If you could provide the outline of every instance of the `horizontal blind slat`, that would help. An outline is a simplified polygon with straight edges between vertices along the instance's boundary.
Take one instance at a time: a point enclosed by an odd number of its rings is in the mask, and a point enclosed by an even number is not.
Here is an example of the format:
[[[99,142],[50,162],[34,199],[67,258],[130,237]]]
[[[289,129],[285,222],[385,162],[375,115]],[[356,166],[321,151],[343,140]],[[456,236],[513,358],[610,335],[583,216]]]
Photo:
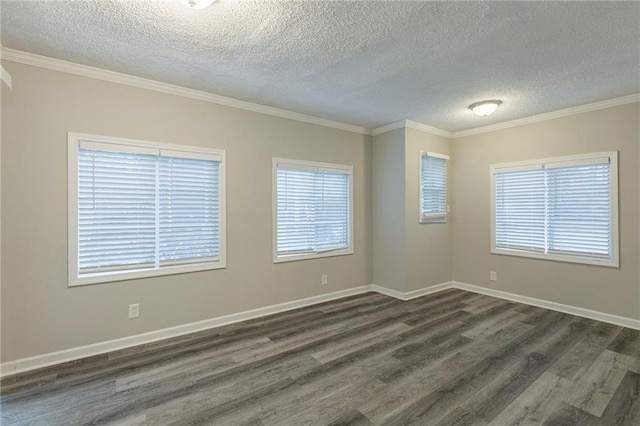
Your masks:
[[[495,242],[497,247],[511,248],[512,247],[527,248],[536,252],[543,251],[545,246],[545,194],[544,171],[540,169],[531,169],[496,173],[495,178]]]
[[[79,275],[106,272],[115,272],[192,263],[215,261],[220,259],[220,173],[219,162],[197,155],[182,158],[160,157],[157,150],[132,149],[130,153],[122,146],[106,149],[107,144],[93,144],[93,149],[78,147],[78,261]]]
[[[317,168],[306,165],[300,167],[287,163],[284,168],[278,163],[276,171],[276,250],[278,255],[287,255],[307,253],[317,253],[322,251],[349,247],[350,205],[349,183],[350,175],[327,167]]]
[[[220,256],[219,234],[217,230],[219,222],[219,162],[195,158],[177,158],[164,156],[159,159],[159,167],[160,255],[160,262],[192,262],[196,259],[215,258]]]
[[[565,163],[556,163],[554,167],[541,169],[533,168],[515,171],[502,171],[498,169],[494,174],[495,204],[494,208],[495,240],[496,247],[520,249],[575,257],[604,258],[611,258],[611,202],[610,163],[587,161],[584,165],[573,161]]]
[[[131,265],[141,265],[153,262],[155,255],[155,156],[138,153],[113,152],[85,149],[80,148],[78,155],[78,244],[79,248],[78,265],[80,272],[93,271],[106,268],[110,270],[130,269]]]
[[[424,152],[421,156],[420,181],[420,202],[421,220],[429,220],[429,218],[445,218],[447,210],[446,204],[447,192],[447,159],[441,157],[431,156]]]

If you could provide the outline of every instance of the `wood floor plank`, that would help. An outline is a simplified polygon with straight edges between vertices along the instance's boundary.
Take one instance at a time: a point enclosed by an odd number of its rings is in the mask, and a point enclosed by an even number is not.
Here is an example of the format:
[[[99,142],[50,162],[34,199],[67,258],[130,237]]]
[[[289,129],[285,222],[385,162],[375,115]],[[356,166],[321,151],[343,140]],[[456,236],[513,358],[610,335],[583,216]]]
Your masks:
[[[611,400],[601,417],[603,424],[608,425],[633,426],[640,425],[640,374],[632,372],[627,372],[617,389]]]
[[[36,423],[34,419],[55,417],[55,413],[62,411],[71,407],[94,406],[111,397],[115,391],[115,381],[100,381],[87,384],[78,389],[62,393],[54,393],[50,395],[45,394],[32,397],[25,397],[6,402],[3,399],[0,411],[2,416],[0,424],[7,424]]]
[[[488,424],[488,423],[465,410],[465,409],[458,407],[441,420],[436,426],[483,426]]]
[[[492,334],[485,337],[483,339],[475,340],[473,344],[461,349],[462,352],[468,353],[480,358],[489,356],[498,349],[503,347],[517,340],[535,327],[529,324],[525,324],[521,322],[517,321],[506,325],[501,329]]]
[[[505,304],[510,303],[503,300],[487,297],[486,299],[480,300],[468,305],[468,306],[463,309],[464,311],[476,314],[486,311],[497,306],[501,306]]]
[[[545,372],[530,386],[523,392],[497,416],[492,421],[493,424],[500,425],[538,425],[542,423],[562,406],[564,395],[569,392],[573,384],[570,380]]]
[[[2,378],[0,390],[0,423],[4,425],[75,425],[98,424],[121,425],[298,425],[387,424],[508,426],[513,424],[598,425],[640,426],[640,332],[574,316],[455,289],[451,289],[403,302],[377,293],[362,294],[143,345]]]
[[[416,401],[388,420],[392,423],[409,423],[416,422],[426,424],[436,423],[456,408],[462,405],[475,393],[482,392],[485,386],[500,372],[504,370],[505,366],[517,359],[519,352],[526,351],[528,347],[533,347],[546,337],[569,326],[571,322],[567,317],[564,322],[552,323],[537,327],[526,334],[520,341],[510,344],[496,352],[490,357],[481,360],[447,383],[443,385]]]
[[[615,392],[628,372],[630,367],[634,368],[635,361],[632,357],[608,350],[604,350],[580,379],[576,381],[571,393],[566,399],[566,401],[577,408],[590,413],[598,417],[600,417],[610,402]]]
[[[473,328],[462,333],[463,336],[472,339],[485,338],[501,330],[505,327],[516,321],[524,320],[527,316],[525,315],[513,310],[507,310],[499,313],[483,321]]]
[[[341,415],[337,418],[328,423],[328,426],[345,426],[349,425],[354,426],[364,426],[373,425],[373,423],[365,416],[357,410],[351,410]]]
[[[481,392],[477,392],[460,405],[466,410],[487,421],[491,421],[503,412],[506,408],[535,382],[546,370],[550,362],[550,357],[533,352],[525,357],[523,360],[517,361],[500,373],[490,382],[485,385]]]
[[[376,394],[385,391],[386,385],[378,380],[373,380],[369,382],[358,384],[353,384],[342,388],[334,393],[327,395],[320,399],[314,401],[307,409],[300,412],[287,418],[281,418],[276,422],[272,423],[274,426],[286,424],[298,425],[313,424],[318,424],[323,425],[332,423],[337,419],[352,412],[354,406],[358,406],[363,402],[369,399]]]
[[[412,314],[402,320],[408,325],[413,326],[425,323],[436,317],[444,315],[453,312],[457,312],[460,314],[466,314],[466,316],[472,315],[461,310],[465,305],[460,301],[445,302],[441,305],[431,306],[425,308],[421,307],[421,308],[409,311]]]
[[[621,331],[623,327],[602,323],[597,323],[588,331],[587,335],[572,348],[549,369],[550,373],[572,380],[578,380],[587,370],[593,362]]]
[[[469,355],[456,353],[443,359],[433,360],[422,365],[411,365],[410,368],[400,369],[393,373],[381,377],[389,387],[387,391],[378,395],[365,403],[360,407],[360,411],[377,424],[393,423],[395,417],[432,391],[447,382],[452,375],[461,375],[467,369],[477,363],[477,359]]]
[[[340,345],[332,345],[316,352],[312,353],[313,357],[322,363],[326,363],[344,356],[371,345],[385,340],[412,328],[401,322],[393,323],[388,326],[363,335],[344,343]]]
[[[544,421],[543,426],[608,426],[610,425],[603,425],[598,417],[563,402],[560,407],[554,412]]]
[[[636,357],[640,356],[640,330],[636,330],[625,328],[619,334],[616,338],[611,344],[608,348],[609,350],[623,354]]]

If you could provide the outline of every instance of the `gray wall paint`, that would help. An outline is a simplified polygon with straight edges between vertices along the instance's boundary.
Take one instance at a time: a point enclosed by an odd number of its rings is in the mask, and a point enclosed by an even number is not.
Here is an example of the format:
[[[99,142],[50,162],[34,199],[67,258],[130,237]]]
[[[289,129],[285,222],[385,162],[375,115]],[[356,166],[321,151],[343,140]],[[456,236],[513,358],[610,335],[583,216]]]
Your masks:
[[[2,92],[2,232],[2,362],[118,338],[321,294],[370,284],[372,280],[371,249],[371,137],[353,133],[240,110],[87,78],[6,62],[5,66],[13,76],[13,90]],[[227,151],[227,269],[70,288],[67,288],[67,131],[80,132],[169,143],[221,148]],[[279,157],[354,165],[354,193],[355,255],[272,264],[272,157]],[[127,304],[141,303],[141,318],[134,320],[127,319]],[[329,274],[329,286],[321,287],[321,274]]]
[[[7,62],[3,63],[14,78],[14,89],[2,91],[1,216],[2,220],[1,323],[3,362],[151,331],[251,309],[373,283],[404,292],[454,280],[628,317],[640,318],[640,213],[638,207],[640,193],[639,104],[633,104],[451,141],[412,129],[400,129],[372,138],[351,133],[43,69]],[[72,288],[66,288],[67,219],[66,136],[69,131],[227,149],[228,269]],[[493,255],[489,253],[489,164],[499,162],[620,149],[621,269],[616,269]],[[355,255],[279,264],[272,264],[271,160],[272,156],[354,165]],[[450,154],[450,198],[453,210],[446,225],[418,225],[418,181],[420,149]],[[127,320],[127,304],[141,302],[141,319]],[[320,275],[329,274],[329,287],[320,287]],[[487,280],[490,269],[498,272],[498,282]]]
[[[380,286],[403,292],[406,273],[406,257],[404,237],[405,216],[404,211],[405,196],[404,155],[404,129],[399,129],[373,137],[373,172],[372,176],[373,202],[372,206],[373,218],[373,283]]]
[[[449,155],[451,142],[447,139],[410,128],[394,130],[374,137],[373,144],[373,212],[374,256],[373,263],[375,284],[403,292],[408,292],[451,281],[452,269],[451,251],[452,225],[450,220],[445,224],[419,224],[419,189],[420,151],[429,151]]]
[[[452,273],[452,218],[450,214],[446,223],[435,223],[423,224],[419,223],[419,207],[420,151],[427,151],[449,155],[452,142],[446,138],[430,134],[411,128],[407,128],[405,134],[405,186],[406,190],[405,209],[406,278],[405,291],[412,291],[451,281]],[[448,201],[450,204],[452,195],[451,186],[451,160],[448,165],[449,185]]]
[[[639,168],[640,114],[639,103],[591,112],[459,139],[453,143],[454,171],[454,203],[455,220],[453,243],[454,259],[453,280],[545,300],[632,318],[640,318],[640,279],[638,267],[639,253]],[[613,268],[490,254],[490,217],[489,164],[612,150],[619,150],[619,184],[620,268]],[[497,271],[497,282],[489,281],[489,271]]]

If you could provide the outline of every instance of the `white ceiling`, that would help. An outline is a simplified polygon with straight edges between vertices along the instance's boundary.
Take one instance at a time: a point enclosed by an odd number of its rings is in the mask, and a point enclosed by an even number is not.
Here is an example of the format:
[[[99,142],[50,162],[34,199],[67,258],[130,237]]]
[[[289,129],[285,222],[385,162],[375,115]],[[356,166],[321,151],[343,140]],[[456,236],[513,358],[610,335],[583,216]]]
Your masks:
[[[160,1],[1,1],[1,44],[6,47],[204,91],[246,101],[373,129],[395,121],[410,120],[449,131],[459,131],[618,97],[640,92],[640,2],[432,2],[376,1],[244,1],[220,0],[208,9],[193,11],[172,0]],[[487,98],[503,99],[503,105],[492,117],[478,118],[466,108],[470,103]]]

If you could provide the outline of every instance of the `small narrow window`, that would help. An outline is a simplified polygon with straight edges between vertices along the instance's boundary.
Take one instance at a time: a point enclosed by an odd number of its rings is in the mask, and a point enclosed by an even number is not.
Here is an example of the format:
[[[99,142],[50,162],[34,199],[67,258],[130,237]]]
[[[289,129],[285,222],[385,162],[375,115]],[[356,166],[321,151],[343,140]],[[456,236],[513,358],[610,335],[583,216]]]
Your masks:
[[[274,261],[278,262],[353,253],[352,230],[352,168],[348,166],[280,159],[274,159]]]
[[[506,164],[491,165],[492,189],[492,253],[532,257],[554,260],[618,267],[617,182],[617,152],[573,156]]]
[[[87,284],[224,267],[224,186],[224,151],[158,144],[88,135],[69,134],[69,285]]]
[[[442,223],[446,222],[447,216],[447,165],[449,158],[448,156],[429,152],[421,152],[420,182],[420,223]]]

